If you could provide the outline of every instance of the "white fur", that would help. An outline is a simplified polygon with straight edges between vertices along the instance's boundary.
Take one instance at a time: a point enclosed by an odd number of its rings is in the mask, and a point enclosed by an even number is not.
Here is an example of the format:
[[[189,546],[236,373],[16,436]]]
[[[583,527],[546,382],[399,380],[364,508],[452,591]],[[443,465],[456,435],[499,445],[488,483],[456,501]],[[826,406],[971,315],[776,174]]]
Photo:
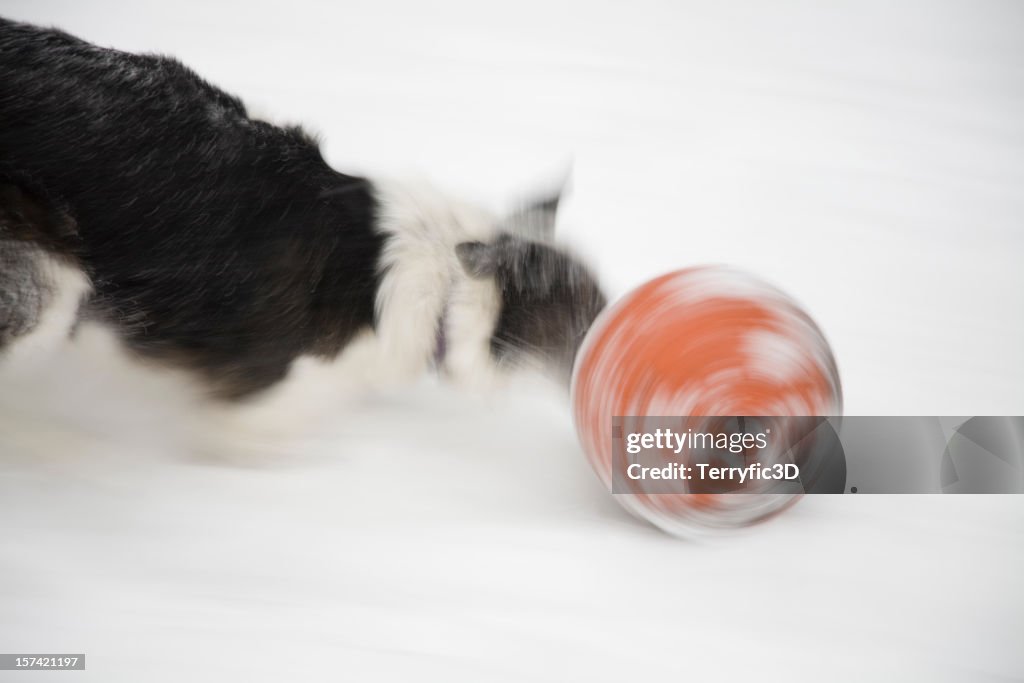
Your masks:
[[[376,300],[377,333],[382,349],[382,360],[400,376],[415,376],[429,366],[435,346],[438,324],[444,317],[447,321],[446,340],[448,351],[443,371],[457,381],[465,381],[468,373],[477,370],[495,324],[500,302],[493,283],[471,279],[464,271],[456,256],[455,247],[460,242],[474,240],[486,241],[494,236],[496,219],[475,207],[453,201],[426,185],[407,185],[385,182],[376,184],[380,211],[378,227],[388,236],[381,265],[384,275]]]
[[[456,280],[451,289],[449,309],[447,319],[448,350],[443,371],[446,377],[465,387],[484,388],[497,384],[500,380],[497,367],[492,359],[490,344],[496,325],[501,303],[497,287],[492,279],[473,279],[463,275]]]
[[[40,316],[35,325],[28,333],[15,339],[0,352],[0,370],[8,377],[21,376],[30,373],[55,352],[59,346],[67,341],[78,314],[79,307],[91,287],[87,278],[81,269],[39,250],[37,264],[48,292]]]

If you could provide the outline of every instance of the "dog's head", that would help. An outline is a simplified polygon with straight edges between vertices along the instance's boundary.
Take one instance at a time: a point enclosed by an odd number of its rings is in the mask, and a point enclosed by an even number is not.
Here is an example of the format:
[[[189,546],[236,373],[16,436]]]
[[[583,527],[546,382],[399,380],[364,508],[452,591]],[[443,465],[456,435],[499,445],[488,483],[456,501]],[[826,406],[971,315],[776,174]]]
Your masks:
[[[568,383],[574,360],[587,331],[607,301],[592,271],[578,258],[552,242],[558,202],[557,197],[531,205],[507,218],[500,225],[495,237],[487,241],[469,241],[457,245],[456,252],[464,270],[474,280],[493,283],[498,309],[489,340],[489,359],[502,371],[524,367],[537,368]]]

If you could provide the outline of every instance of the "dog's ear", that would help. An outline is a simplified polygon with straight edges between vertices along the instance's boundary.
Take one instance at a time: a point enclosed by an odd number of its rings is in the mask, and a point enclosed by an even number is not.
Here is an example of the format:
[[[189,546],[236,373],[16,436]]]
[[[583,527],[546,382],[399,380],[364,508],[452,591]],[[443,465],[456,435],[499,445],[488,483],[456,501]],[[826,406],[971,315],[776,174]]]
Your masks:
[[[462,266],[471,277],[478,278],[484,278],[493,275],[497,269],[497,256],[495,246],[477,241],[461,242],[455,248],[456,254]]]
[[[562,190],[560,186],[556,191],[531,202],[509,216],[506,220],[503,228],[509,232],[531,240],[544,241],[551,241],[554,236],[558,209],[562,194]]]

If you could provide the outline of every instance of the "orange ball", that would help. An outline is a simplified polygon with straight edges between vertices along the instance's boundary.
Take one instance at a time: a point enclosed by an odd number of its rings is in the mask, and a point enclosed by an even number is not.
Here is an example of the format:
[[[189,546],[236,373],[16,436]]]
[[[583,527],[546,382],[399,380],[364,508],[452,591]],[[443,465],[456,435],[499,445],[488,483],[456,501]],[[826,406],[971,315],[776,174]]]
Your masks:
[[[576,429],[585,453],[604,485],[613,488],[613,416],[809,416],[841,414],[841,389],[836,364],[828,343],[814,321],[788,295],[744,272],[714,266],[684,269],[658,277],[629,292],[601,314],[588,333],[576,361],[572,385],[572,401]],[[681,484],[685,491],[662,493],[648,482],[618,478],[629,490],[614,497],[630,511],[675,535],[688,535],[702,530],[747,525],[766,518],[796,502],[797,494],[701,493],[701,487],[692,483]]]

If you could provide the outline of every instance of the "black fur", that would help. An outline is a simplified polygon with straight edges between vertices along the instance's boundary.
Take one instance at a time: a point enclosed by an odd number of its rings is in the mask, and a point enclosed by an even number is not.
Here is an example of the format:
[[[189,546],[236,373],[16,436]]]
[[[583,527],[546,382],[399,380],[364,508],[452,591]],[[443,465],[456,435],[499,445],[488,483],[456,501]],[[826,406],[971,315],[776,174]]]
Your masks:
[[[0,169],[0,240],[10,241],[29,242],[41,248],[49,254],[72,262],[80,244],[76,223],[68,213],[67,208],[59,199],[50,195],[25,175]]]
[[[207,83],[181,64],[167,57],[130,54],[97,47],[60,32],[0,19],[0,176],[27,178],[75,221],[47,221],[47,206],[31,221],[6,220],[37,232],[33,240],[80,263],[96,290],[88,311],[116,326],[129,346],[144,355],[180,364],[204,373],[222,397],[242,397],[278,381],[299,354],[335,355],[360,328],[372,326],[383,238],[374,229],[376,209],[369,182],[329,169],[313,140],[298,128],[282,128],[249,118],[241,102]],[[10,210],[22,182],[1,190]]]

